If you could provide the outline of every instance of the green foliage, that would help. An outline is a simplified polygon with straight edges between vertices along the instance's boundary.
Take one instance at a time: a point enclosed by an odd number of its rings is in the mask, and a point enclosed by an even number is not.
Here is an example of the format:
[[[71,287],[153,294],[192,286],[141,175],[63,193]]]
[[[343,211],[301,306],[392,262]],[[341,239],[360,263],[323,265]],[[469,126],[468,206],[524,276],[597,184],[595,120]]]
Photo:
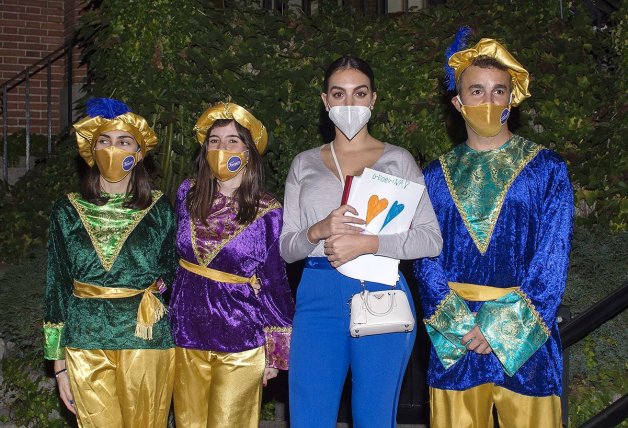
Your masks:
[[[249,107],[268,127],[271,147],[267,157],[267,184],[270,190],[280,195],[290,162],[297,153],[333,138],[329,133],[321,136],[320,128],[328,125],[319,97],[324,69],[334,58],[349,52],[370,61],[377,78],[378,100],[370,126],[374,136],[406,148],[422,162],[430,161],[466,137],[459,116],[450,107],[442,85],[443,53],[457,27],[472,22],[477,37],[495,37],[504,42],[532,74],[532,97],[519,108],[519,133],[559,152],[568,160],[576,192],[581,223],[600,224],[615,231],[627,229],[626,175],[628,159],[625,146],[626,124],[625,79],[619,78],[618,67],[625,69],[625,4],[617,14],[615,32],[593,30],[587,13],[573,2],[574,13],[562,21],[556,3],[539,0],[504,4],[459,0],[395,18],[355,16],[326,4],[324,12],[310,18],[295,13],[280,17],[254,8],[215,9],[212,2],[196,0],[164,0],[141,3],[111,0],[84,16],[81,33],[86,42],[85,59],[90,65],[94,84],[89,89],[93,95],[114,95],[124,99],[143,114],[154,118],[165,135],[172,135],[173,144],[156,152],[162,166],[160,186],[171,193],[181,177],[193,172],[193,155],[197,148],[191,129],[196,118],[209,104],[229,99]]]
[[[569,348],[570,376],[570,395],[569,402],[570,426],[579,426],[605,408],[628,391],[628,380],[625,375],[627,368],[626,358],[628,338],[628,331],[625,327],[628,322],[628,313],[624,312],[602,326],[582,341]],[[628,258],[628,232],[608,234],[599,229],[592,231],[581,227],[575,229],[568,282],[563,301],[571,310],[573,318],[580,315],[593,304],[628,282],[628,266],[625,262]]]
[[[2,360],[2,381],[0,385],[0,401],[9,404],[10,420],[22,426],[51,427],[59,427],[68,426],[60,416],[61,410],[54,382],[46,372],[42,355],[42,318],[43,288],[45,281],[46,251],[41,248],[23,259],[19,265],[10,269],[0,281],[0,321],[0,337],[15,344],[14,348],[7,352],[9,357]]]
[[[45,282],[46,266],[46,251],[42,247],[22,259],[19,265],[9,270],[0,281],[0,305],[2,309],[0,317],[0,338],[8,339],[15,344],[17,349],[25,352],[40,351],[42,338],[43,286]]]
[[[12,134],[7,138],[8,158],[8,163],[9,167],[18,166],[20,156],[25,156],[26,150],[26,133],[24,129],[20,131]],[[31,134],[30,137],[30,156],[38,159],[45,158],[47,154],[47,137],[43,135]]]
[[[263,402],[260,415],[260,419],[266,421],[274,421],[275,419],[275,402],[273,401],[269,401],[264,403]]]
[[[4,188],[0,193],[0,222],[3,226],[0,230],[0,260],[13,262],[26,256],[31,248],[44,245],[46,241],[49,215],[53,201],[66,193],[76,190],[78,181],[77,174],[77,162],[83,162],[78,157],[74,143],[67,139],[58,144],[50,157],[41,159],[36,166],[17,182],[15,186],[8,191]]]
[[[9,358],[2,361],[3,382],[0,386],[0,393],[4,397],[13,399],[10,408],[10,421],[18,423],[22,426],[59,428],[68,426],[65,420],[60,417],[60,405],[56,390],[49,377],[45,375],[41,353],[32,354]]]
[[[572,316],[577,316],[592,303],[600,300],[616,289],[628,282],[628,264],[625,263],[628,258],[628,232],[612,234],[607,234],[600,228],[592,230],[577,226],[574,230],[568,283],[563,300],[564,304],[572,307]],[[628,336],[626,336],[624,342],[628,343]],[[624,332],[628,335],[628,331]]]
[[[628,4],[625,2],[621,2],[619,11],[615,14],[614,25],[612,32],[613,47],[617,58],[616,64],[618,73],[618,76],[625,76],[628,71]],[[628,83],[625,78],[618,78],[619,89],[624,91],[617,94],[625,93],[625,91],[628,87]]]
[[[605,367],[597,361],[595,347],[595,339],[591,337],[585,339],[583,345],[590,371],[586,374],[577,374],[570,382],[570,414],[569,427],[576,427],[580,426],[615,401],[622,397],[622,392],[628,391],[628,382],[625,374],[628,370],[628,362],[621,360],[611,367]],[[619,427],[628,427],[628,422],[624,421]]]

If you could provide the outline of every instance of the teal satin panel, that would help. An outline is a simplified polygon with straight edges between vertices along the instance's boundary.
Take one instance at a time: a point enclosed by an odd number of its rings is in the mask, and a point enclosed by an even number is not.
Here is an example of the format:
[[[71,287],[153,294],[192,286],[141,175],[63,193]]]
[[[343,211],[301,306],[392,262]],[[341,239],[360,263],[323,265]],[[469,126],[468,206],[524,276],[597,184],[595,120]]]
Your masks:
[[[452,290],[443,301],[432,317],[425,321],[427,331],[439,358],[444,367],[448,368],[461,358],[467,351],[466,347],[460,343],[463,336],[471,330],[475,325],[475,318],[473,314],[469,309],[465,301]]]
[[[471,148],[466,144],[461,144],[439,158],[448,188],[467,229],[479,251],[484,254],[489,244],[506,195],[512,183],[522,170],[536,155],[542,147],[514,134],[509,140],[500,147],[494,150],[478,151]]]
[[[508,375],[512,376],[548,339],[549,333],[532,304],[526,299],[524,293],[520,291],[509,293],[503,297],[492,301],[485,302],[476,315],[476,322]]]

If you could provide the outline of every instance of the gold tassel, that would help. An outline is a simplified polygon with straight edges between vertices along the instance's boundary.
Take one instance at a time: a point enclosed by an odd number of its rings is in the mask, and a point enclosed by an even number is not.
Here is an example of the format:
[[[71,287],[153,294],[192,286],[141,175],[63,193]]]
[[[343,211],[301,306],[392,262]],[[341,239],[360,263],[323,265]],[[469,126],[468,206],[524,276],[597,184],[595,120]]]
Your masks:
[[[160,320],[167,312],[166,307],[153,295],[146,292],[143,300],[146,299],[146,302],[141,302],[148,306],[153,306],[148,310],[152,312],[152,320],[145,323],[139,321],[140,316],[138,312],[138,320],[136,324],[135,336],[145,340],[152,340],[153,336],[152,332],[154,324]],[[141,308],[137,311],[141,313]]]
[[[148,325],[137,323],[135,332],[135,336],[145,340],[152,340],[152,325]]]

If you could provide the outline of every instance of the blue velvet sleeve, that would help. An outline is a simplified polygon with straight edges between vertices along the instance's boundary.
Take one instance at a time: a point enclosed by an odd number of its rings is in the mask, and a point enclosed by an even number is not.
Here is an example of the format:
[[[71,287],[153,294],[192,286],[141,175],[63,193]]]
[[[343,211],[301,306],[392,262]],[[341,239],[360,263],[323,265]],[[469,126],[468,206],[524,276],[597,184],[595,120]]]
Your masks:
[[[541,207],[540,222],[536,239],[535,248],[520,286],[521,290],[530,301],[548,330],[551,330],[556,320],[556,314],[564,291],[569,263],[574,212],[573,191],[565,164],[559,156],[552,152],[546,151],[548,158],[548,166],[544,170],[546,175],[537,179],[547,184],[544,188],[544,195],[539,195],[544,201]]]
[[[466,353],[466,349],[460,342],[463,336],[475,326],[475,318],[464,301],[450,288],[442,265],[443,255],[436,257],[418,259],[414,265],[414,273],[419,286],[419,293],[424,311],[426,328],[441,363],[447,368],[451,366]],[[425,170],[425,178],[428,194],[433,186],[431,185],[433,164]],[[439,197],[430,193],[430,199],[434,200]]]
[[[573,194],[565,164],[551,152],[547,152],[551,158],[544,175],[537,178],[547,186],[538,186],[544,191],[543,202],[540,206],[539,225],[533,252],[519,291],[484,304],[477,315],[477,323],[506,372],[510,377],[542,346],[549,337],[556,321],[556,312],[563,295],[569,261],[573,220]]]
[[[445,273],[442,264],[444,256],[442,252],[439,256],[422,258],[417,260],[414,265],[414,273],[419,286],[419,292],[426,319],[434,315],[438,307],[445,299],[450,291]],[[432,194],[434,175],[433,173],[436,160],[426,168],[424,172],[425,184],[431,201],[438,201],[439,195]]]

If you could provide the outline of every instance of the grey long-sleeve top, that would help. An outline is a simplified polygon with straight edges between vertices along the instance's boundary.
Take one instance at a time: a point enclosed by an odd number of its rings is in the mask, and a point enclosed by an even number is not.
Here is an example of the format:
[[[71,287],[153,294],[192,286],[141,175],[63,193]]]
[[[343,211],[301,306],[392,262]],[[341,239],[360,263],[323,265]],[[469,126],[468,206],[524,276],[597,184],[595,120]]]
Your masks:
[[[328,216],[331,211],[339,207],[342,199],[343,187],[339,180],[324,164],[321,157],[321,146],[298,154],[293,161],[286,182],[284,206],[283,228],[280,239],[280,252],[285,261],[289,263],[308,257],[325,257],[323,245],[324,241],[313,244],[307,238],[308,228]],[[439,227],[427,191],[425,191],[416,210],[411,227],[407,232],[379,236],[379,247],[376,254],[397,259],[413,259],[425,257],[433,257],[439,255],[442,247],[442,240]],[[400,177],[424,185],[423,174],[410,153],[405,149],[386,143],[384,152],[371,168],[375,170]]]

